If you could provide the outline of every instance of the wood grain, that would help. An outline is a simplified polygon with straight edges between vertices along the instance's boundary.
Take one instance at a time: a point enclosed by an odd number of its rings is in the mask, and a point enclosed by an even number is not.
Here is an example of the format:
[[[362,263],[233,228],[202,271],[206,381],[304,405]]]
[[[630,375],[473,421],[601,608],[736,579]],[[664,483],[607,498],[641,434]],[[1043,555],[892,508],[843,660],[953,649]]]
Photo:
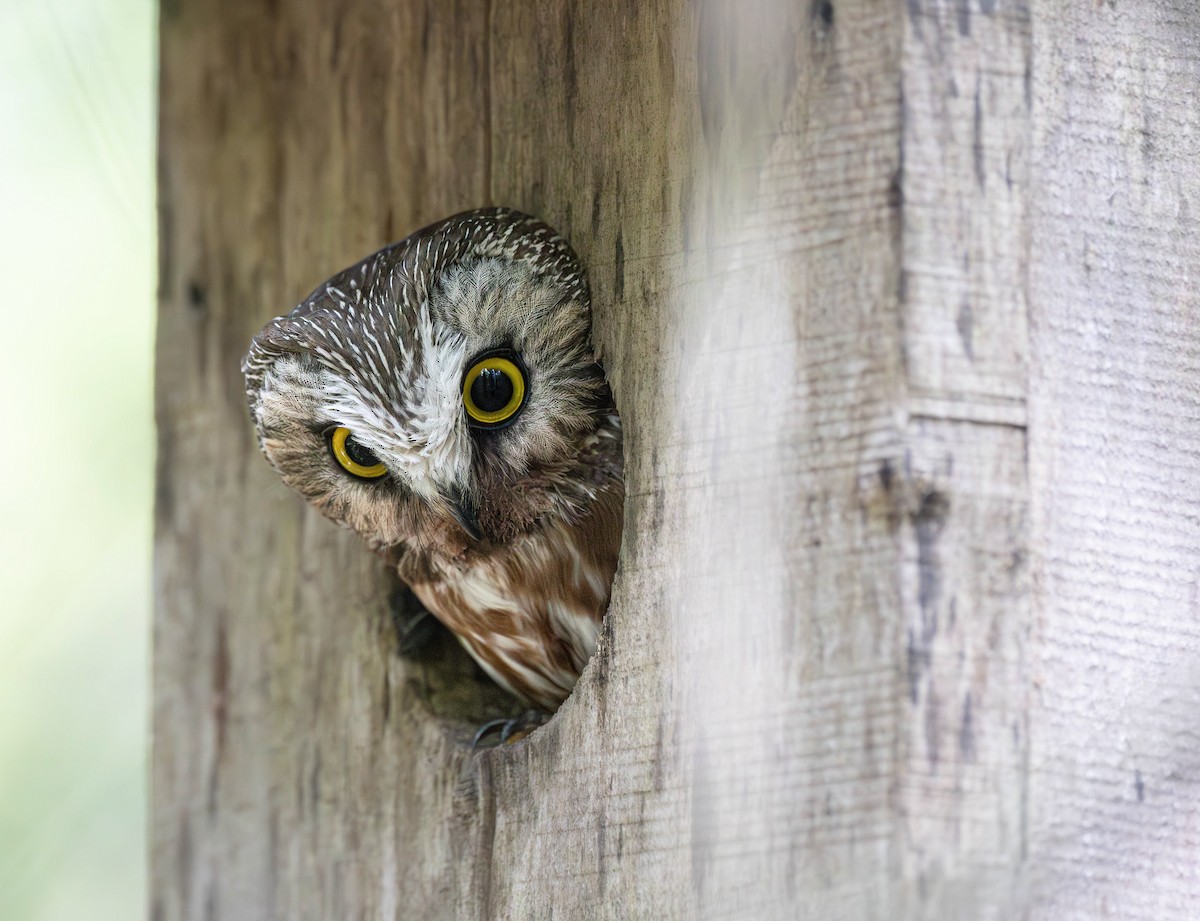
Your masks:
[[[1036,24],[1033,49],[1043,69],[1035,87],[1033,177],[1039,194],[1031,199],[1030,320],[1032,336],[1030,459],[1038,689],[1032,720],[1031,848],[1037,856],[1030,899],[1036,919],[1171,919],[1192,916],[1200,897],[1200,746],[1194,719],[1200,699],[1200,358],[1200,299],[1195,281],[1200,249],[1195,203],[1200,200],[1196,152],[1200,113],[1190,101],[1200,83],[1200,13],[1192,3],[1156,2],[1132,5],[1062,6]]]
[[[177,0],[163,4],[160,169],[161,268],[151,916],[157,921],[225,919],[1190,918],[1199,894],[1196,615],[1200,613],[1200,317],[1189,277],[1196,255],[1194,158],[1200,17],[1184,0],[1116,3],[642,0],[520,2]],[[253,332],[335,270],[437,217],[485,203],[535,212],[569,236],[591,271],[596,330],[626,427],[628,498],[622,561],[600,650],[557,718],[524,743],[471,756],[470,722],[506,705],[451,648],[420,664],[398,658],[385,602],[392,583],[367,551],[287,493],[255,450],[237,364]]]

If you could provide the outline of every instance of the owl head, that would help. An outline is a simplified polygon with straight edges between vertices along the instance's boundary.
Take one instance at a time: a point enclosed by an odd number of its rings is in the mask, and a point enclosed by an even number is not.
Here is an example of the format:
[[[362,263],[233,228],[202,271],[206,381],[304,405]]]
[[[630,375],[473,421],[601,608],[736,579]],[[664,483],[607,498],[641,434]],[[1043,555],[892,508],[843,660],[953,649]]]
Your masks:
[[[430,226],[331,277],[287,315],[270,321],[255,337],[243,364],[250,407],[262,450],[285,482],[330,518],[358,532],[378,550],[412,544],[457,555],[479,546],[510,540],[548,516],[569,516],[585,504],[587,488],[577,473],[603,419],[613,413],[611,396],[591,345],[589,297],[583,269],[567,243],[542,222],[511,210],[487,209],[453,216]]]

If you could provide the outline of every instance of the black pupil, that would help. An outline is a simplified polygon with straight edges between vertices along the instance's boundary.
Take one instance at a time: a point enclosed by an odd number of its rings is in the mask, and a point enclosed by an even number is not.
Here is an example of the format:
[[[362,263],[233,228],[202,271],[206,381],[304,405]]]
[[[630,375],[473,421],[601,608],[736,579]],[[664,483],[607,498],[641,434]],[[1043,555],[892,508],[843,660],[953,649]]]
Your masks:
[[[345,451],[347,455],[354,463],[363,467],[373,467],[379,463],[378,458],[367,448],[355,441],[353,436],[348,436],[344,444]]]
[[[498,412],[507,406],[511,400],[514,392],[513,383],[506,373],[496,368],[484,368],[471,385],[470,395],[475,406],[480,410],[487,413]]]

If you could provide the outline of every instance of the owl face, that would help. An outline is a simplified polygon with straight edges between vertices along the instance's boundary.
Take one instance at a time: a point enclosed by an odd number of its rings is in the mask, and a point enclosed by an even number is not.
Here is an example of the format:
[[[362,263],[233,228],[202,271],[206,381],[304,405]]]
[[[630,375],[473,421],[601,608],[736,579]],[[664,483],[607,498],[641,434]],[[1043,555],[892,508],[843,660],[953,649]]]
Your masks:
[[[592,435],[613,406],[591,346],[588,295],[580,266],[567,245],[542,223],[514,212],[495,210],[460,215],[436,224],[332,277],[287,316],[273,320],[258,334],[244,363],[250,405],[263,450],[284,481],[331,518],[357,531],[378,550],[409,543],[457,556],[475,547],[512,539],[548,515],[567,515],[584,502],[574,475]]]

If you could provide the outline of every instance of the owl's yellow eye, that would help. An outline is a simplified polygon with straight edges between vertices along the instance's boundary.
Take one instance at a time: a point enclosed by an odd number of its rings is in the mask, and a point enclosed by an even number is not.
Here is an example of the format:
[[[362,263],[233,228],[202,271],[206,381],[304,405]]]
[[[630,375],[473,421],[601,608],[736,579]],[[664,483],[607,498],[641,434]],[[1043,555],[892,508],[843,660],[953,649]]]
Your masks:
[[[366,479],[376,479],[387,474],[387,467],[377,459],[374,453],[354,439],[349,429],[345,427],[333,428],[330,438],[330,449],[335,459],[341,467],[354,476]]]
[[[512,421],[523,407],[526,393],[525,375],[516,362],[509,357],[493,354],[476,361],[464,377],[462,391],[464,405],[472,424],[483,427],[500,427]]]

